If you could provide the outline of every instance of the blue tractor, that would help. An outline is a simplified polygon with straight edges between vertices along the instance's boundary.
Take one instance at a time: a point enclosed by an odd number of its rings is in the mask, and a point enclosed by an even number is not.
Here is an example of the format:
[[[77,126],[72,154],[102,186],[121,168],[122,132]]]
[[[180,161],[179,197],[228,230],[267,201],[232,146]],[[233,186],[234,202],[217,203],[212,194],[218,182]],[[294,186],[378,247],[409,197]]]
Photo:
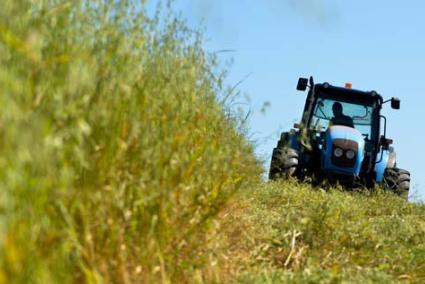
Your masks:
[[[316,181],[327,180],[331,182],[337,182],[349,189],[360,187],[374,188],[377,183],[407,199],[410,186],[410,173],[398,167],[396,161],[396,154],[393,147],[390,147],[392,140],[386,137],[387,118],[380,113],[384,103],[390,102],[393,109],[400,109],[400,99],[394,98],[384,101],[382,97],[375,91],[366,92],[352,89],[350,83],[343,87],[332,86],[328,83],[315,84],[311,76],[310,79],[300,78],[296,90],[303,91],[309,89],[300,125],[296,123],[291,131],[282,133],[281,137],[273,151],[269,175],[271,180],[293,176],[300,179],[309,177]]]

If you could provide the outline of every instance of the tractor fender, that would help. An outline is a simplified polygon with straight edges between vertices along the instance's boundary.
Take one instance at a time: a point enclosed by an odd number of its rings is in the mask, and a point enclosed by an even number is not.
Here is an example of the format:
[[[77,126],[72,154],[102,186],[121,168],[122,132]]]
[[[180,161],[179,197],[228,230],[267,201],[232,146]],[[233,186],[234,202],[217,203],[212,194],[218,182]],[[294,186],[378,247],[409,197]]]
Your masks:
[[[377,183],[381,183],[383,180],[384,174],[386,169],[388,168],[392,168],[396,167],[396,154],[393,149],[389,149],[391,150],[384,150],[382,154],[382,159],[380,159],[380,155],[378,155],[379,163],[375,164],[376,180]]]
[[[292,130],[288,132],[284,132],[281,134],[281,138],[278,143],[277,148],[283,148],[288,147],[293,149],[298,152],[299,152],[301,147],[300,148],[299,137],[299,133],[293,129],[290,129]]]
[[[390,148],[389,155],[388,163],[387,164],[387,168],[395,168],[397,163],[396,162],[396,153],[393,148]]]

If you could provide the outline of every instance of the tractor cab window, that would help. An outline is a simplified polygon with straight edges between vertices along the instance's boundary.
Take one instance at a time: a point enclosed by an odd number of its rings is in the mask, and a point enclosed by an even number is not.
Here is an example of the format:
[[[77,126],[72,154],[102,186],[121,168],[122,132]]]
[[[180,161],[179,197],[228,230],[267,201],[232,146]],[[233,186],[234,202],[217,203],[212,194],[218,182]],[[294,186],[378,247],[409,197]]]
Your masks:
[[[319,132],[323,132],[333,125],[342,125],[355,128],[361,132],[365,137],[370,139],[371,135],[372,115],[372,107],[364,105],[323,98],[318,98],[316,102],[312,117],[310,121],[310,129]]]

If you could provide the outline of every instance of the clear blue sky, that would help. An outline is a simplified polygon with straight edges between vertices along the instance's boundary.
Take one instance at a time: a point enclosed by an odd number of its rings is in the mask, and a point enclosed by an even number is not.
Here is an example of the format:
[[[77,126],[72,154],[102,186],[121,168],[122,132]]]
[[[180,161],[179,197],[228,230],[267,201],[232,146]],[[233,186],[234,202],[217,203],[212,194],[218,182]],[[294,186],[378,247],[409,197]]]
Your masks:
[[[368,1],[364,0],[350,1],[326,0],[232,0],[177,0],[175,6],[191,26],[197,27],[203,19],[208,41],[204,44],[208,51],[231,49],[236,52],[219,54],[222,60],[234,59],[228,82],[234,84],[252,72],[239,88],[251,98],[250,105],[254,113],[250,120],[250,127],[257,144],[257,153],[263,157],[269,157],[281,131],[289,130],[295,121],[299,121],[306,94],[294,91],[299,76],[314,76],[317,83],[327,81],[332,84],[341,86],[346,82],[352,82],[354,88],[365,90],[377,90],[384,98],[398,96],[402,101],[401,110],[396,111],[387,106],[384,112],[388,119],[388,136],[394,139],[399,166],[411,170],[413,190],[425,200],[425,173],[423,169],[424,162],[425,128],[422,117],[425,113],[425,2],[420,0],[404,1]],[[271,105],[263,115],[260,110],[264,102],[270,102]]]

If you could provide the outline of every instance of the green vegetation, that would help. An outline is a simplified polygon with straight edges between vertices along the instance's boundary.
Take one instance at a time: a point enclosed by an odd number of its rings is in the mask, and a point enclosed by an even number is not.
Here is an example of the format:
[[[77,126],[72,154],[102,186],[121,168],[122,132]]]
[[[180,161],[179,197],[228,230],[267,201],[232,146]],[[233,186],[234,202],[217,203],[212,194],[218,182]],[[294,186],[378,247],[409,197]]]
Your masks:
[[[209,225],[229,197],[240,188],[258,178],[259,168],[250,146],[237,129],[239,122],[224,111],[226,107],[218,102],[218,96],[227,94],[222,85],[223,75],[217,72],[215,59],[203,53],[200,35],[190,30],[167,9],[151,17],[133,1],[42,1],[25,1],[5,0],[0,11],[0,98],[2,109],[0,116],[1,145],[0,150],[0,282],[9,283],[82,283],[113,282],[117,283],[152,282],[192,279],[209,260],[203,251]]]
[[[362,192],[350,193],[337,189],[327,191],[292,181],[278,183],[262,184],[240,195],[237,202],[233,203],[222,218],[222,230],[226,230],[226,236],[222,242],[228,254],[222,259],[223,275],[228,275],[229,282],[244,283],[279,283],[283,282],[300,283],[381,283],[405,282],[423,283],[425,279],[425,206],[409,203],[389,192]]]
[[[264,184],[260,181],[261,169],[245,136],[239,117],[230,111],[225,98],[233,94],[223,84],[225,73],[219,70],[216,59],[203,51],[201,34],[188,28],[167,6],[151,17],[137,1],[91,0],[4,0],[0,12],[0,206],[0,283],[134,283],[311,282],[360,282],[425,281],[425,206],[409,204],[388,193],[363,194],[334,191],[327,192],[294,182]]]

